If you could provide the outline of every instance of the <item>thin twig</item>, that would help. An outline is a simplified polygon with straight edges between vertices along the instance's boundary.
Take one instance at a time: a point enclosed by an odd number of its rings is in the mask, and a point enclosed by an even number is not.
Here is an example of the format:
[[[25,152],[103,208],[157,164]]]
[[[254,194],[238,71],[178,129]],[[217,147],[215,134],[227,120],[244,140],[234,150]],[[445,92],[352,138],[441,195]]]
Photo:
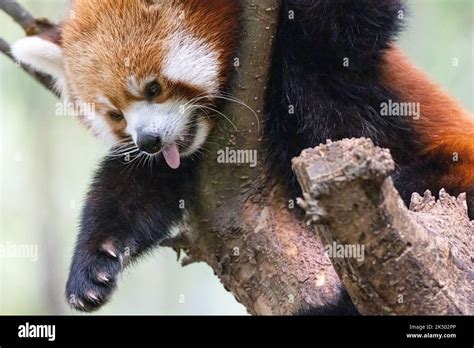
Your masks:
[[[20,5],[16,1],[12,0],[0,0],[0,8],[4,11],[11,17],[26,31],[30,27],[36,23],[35,18],[29,13]]]
[[[15,59],[11,53],[10,46],[6,41],[0,38],[0,52],[1,52],[8,57],[19,66],[27,73],[39,82],[43,86],[54,94],[59,97],[58,93],[54,87],[54,81],[51,76],[38,72],[32,69],[26,65],[22,64],[15,60]]]
[[[0,0],[0,9],[6,13],[17,23],[23,28],[25,32],[28,36],[35,35],[39,34],[48,29],[54,26],[48,19],[43,18],[37,19],[35,18],[15,0]]]
[[[15,0],[0,0],[0,9],[6,13],[17,23],[22,27],[27,35],[36,35],[54,27],[54,25],[48,19],[36,19]],[[51,76],[38,72],[26,65],[20,63],[15,59],[11,53],[10,45],[0,37],[0,51],[8,57],[42,85],[54,94],[59,97],[58,93],[54,87],[54,81]]]
[[[8,57],[14,61],[16,61],[11,53],[10,47],[8,43],[4,40],[1,37],[0,39],[0,51]]]

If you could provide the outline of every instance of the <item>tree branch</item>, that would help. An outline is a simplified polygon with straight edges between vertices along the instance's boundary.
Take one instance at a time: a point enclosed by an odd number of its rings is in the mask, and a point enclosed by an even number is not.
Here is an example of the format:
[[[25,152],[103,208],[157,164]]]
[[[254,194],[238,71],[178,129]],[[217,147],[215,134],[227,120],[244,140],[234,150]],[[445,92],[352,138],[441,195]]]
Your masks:
[[[0,9],[7,13],[14,21],[20,25],[28,36],[40,34],[44,31],[49,29],[54,26],[48,19],[42,18],[36,19],[27,11],[15,0],[0,0]]]
[[[55,26],[48,19],[36,19],[20,5],[14,0],[0,0],[0,9],[7,13],[11,17],[20,25],[21,25],[27,35],[36,35],[50,29]],[[12,60],[16,65],[21,67],[24,71],[47,89],[57,96],[60,97],[54,86],[54,81],[49,75],[43,74],[32,69],[28,66],[17,62],[11,53],[10,45],[2,38],[0,38],[0,52]]]
[[[0,37],[0,51],[6,56],[12,60],[15,64],[23,69],[26,73],[32,77],[44,87],[54,94],[59,97],[59,93],[55,90],[54,85],[54,80],[49,75],[43,74],[32,69],[28,66],[20,63],[16,61],[11,52],[9,44],[4,40]]]
[[[474,313],[474,287],[472,280],[474,269],[470,254],[473,248],[474,225],[469,221],[465,193],[455,199],[442,190],[438,201],[428,192],[422,197],[416,194],[412,197],[411,212],[405,206],[389,177],[395,166],[388,150],[375,147],[370,139],[348,139],[337,142],[330,142],[312,149],[304,150],[300,157],[293,159],[293,166],[304,193],[304,199],[299,202],[307,213],[308,221],[315,224],[325,244],[339,250],[354,251],[358,247],[363,247],[363,255],[333,255],[331,260],[351,297],[361,314],[445,315]]]
[[[330,306],[338,301],[342,286],[331,261],[360,311],[369,314],[416,314],[473,313],[472,264],[468,256],[472,246],[472,225],[467,219],[462,195],[456,200],[442,192],[438,203],[429,195],[415,197],[412,208],[420,213],[410,212],[405,209],[389,178],[393,163],[387,151],[376,148],[367,140],[350,140],[324,145],[305,152],[293,163],[306,197],[301,203],[317,228],[305,226],[285,196],[264,171],[244,165],[224,164],[217,162],[217,151],[227,147],[258,151],[259,163],[263,157],[261,142],[262,111],[279,5],[279,0],[242,0],[243,35],[235,81],[232,88],[233,96],[246,104],[255,114],[238,103],[228,103],[223,112],[232,118],[237,130],[221,121],[208,145],[209,154],[201,165],[200,206],[183,226],[181,234],[169,244],[178,252],[183,249],[187,255],[184,264],[203,261],[211,266],[226,288],[253,314],[292,314],[308,306]],[[44,28],[11,0],[1,0],[0,7],[14,18],[29,33],[40,33]],[[324,249],[330,241],[342,245],[365,245],[364,260],[328,258]],[[43,80],[27,67],[22,67],[51,91],[51,80]],[[8,44],[1,39],[0,50],[12,59]]]
[[[232,87],[232,95],[249,106],[256,114],[236,103],[226,103],[223,113],[232,118],[237,130],[221,121],[208,144],[208,152],[201,169],[200,209],[195,213],[176,247],[183,249],[192,261],[203,261],[210,265],[223,284],[251,314],[292,314],[310,306],[321,307],[335,305],[340,298],[341,284],[329,260],[324,253],[323,247],[318,235],[302,223],[285,194],[272,184],[271,178],[257,166],[217,163],[217,152],[227,147],[234,150],[257,151],[260,165],[264,155],[260,131],[263,127],[264,98],[272,52],[272,45],[279,13],[279,0],[265,0],[259,1],[243,0],[243,33],[239,55],[239,62]]]

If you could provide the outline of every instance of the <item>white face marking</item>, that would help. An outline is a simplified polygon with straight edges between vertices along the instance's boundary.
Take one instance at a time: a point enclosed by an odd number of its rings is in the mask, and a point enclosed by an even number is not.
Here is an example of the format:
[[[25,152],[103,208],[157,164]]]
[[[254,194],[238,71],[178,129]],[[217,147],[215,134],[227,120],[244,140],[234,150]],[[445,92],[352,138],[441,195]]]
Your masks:
[[[150,103],[146,101],[141,101],[133,103],[124,113],[127,124],[126,132],[132,136],[133,139],[137,144],[138,132],[155,134],[160,136],[164,144],[171,144],[176,142],[180,136],[184,135],[187,131],[187,125],[191,114],[184,109],[185,100],[172,100],[162,103]]]
[[[102,141],[110,148],[117,144],[118,140],[113,132],[111,132],[110,125],[105,121],[101,115],[94,113],[94,116],[88,118],[91,129],[96,136]]]
[[[114,146],[118,140],[114,133],[111,130],[110,126],[104,118],[105,117],[94,111],[87,108],[83,108],[82,111],[83,115],[86,119],[86,123],[90,126],[91,130],[94,134],[96,136],[102,141],[109,147]],[[79,103],[84,103],[80,100],[78,100]]]
[[[219,82],[218,78],[219,74],[220,66],[217,52],[210,47],[204,40],[195,38],[193,35],[184,31],[175,32],[169,39],[168,44],[168,50],[162,74],[172,81],[178,82],[182,82],[199,87],[206,90],[210,94],[218,92]]]
[[[206,139],[210,131],[210,128],[207,122],[200,118],[196,126],[197,128],[195,136],[193,142],[186,151],[184,151],[181,155],[184,157],[190,155],[196,151],[202,146]]]
[[[131,76],[127,79],[126,83],[127,89],[129,93],[136,97],[139,97],[140,95],[140,91],[138,83],[135,76]]]
[[[189,135],[189,126],[192,112],[192,108],[186,109],[184,100],[174,100],[159,104],[157,103],[149,103],[145,101],[135,102],[124,114],[127,124],[126,132],[130,135],[136,144],[138,140],[138,133],[148,133],[157,135],[161,138],[164,145],[170,145],[175,143]],[[192,143],[179,154],[183,157],[189,156],[200,148],[205,141],[209,133],[210,129],[207,122],[202,118],[198,118],[196,125],[196,131]]]
[[[142,93],[142,92],[147,84],[157,79],[155,78],[157,77],[150,75],[145,77],[145,78],[139,80],[135,77],[137,76],[130,75],[127,79],[126,83],[127,89],[129,93],[136,97],[141,97]]]
[[[97,95],[96,99],[98,103],[103,104],[105,106],[109,109],[113,110],[117,109],[115,107],[106,96],[101,95]]]

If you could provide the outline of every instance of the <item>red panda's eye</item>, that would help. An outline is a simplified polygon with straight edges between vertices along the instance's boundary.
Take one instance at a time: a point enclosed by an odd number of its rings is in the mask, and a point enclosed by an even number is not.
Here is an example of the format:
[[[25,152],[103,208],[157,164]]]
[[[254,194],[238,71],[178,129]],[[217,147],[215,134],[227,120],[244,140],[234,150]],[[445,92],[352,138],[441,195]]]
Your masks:
[[[161,94],[162,89],[159,83],[156,80],[151,82],[145,87],[145,94],[147,99],[151,99]]]
[[[115,121],[120,121],[124,118],[123,114],[120,113],[115,111],[109,111],[107,114],[109,118],[110,118]]]

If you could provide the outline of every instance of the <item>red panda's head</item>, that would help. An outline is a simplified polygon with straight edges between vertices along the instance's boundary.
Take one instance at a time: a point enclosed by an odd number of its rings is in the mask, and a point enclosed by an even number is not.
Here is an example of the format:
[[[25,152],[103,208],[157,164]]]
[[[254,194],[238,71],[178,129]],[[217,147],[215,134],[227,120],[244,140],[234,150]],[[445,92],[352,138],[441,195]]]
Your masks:
[[[207,137],[212,124],[202,110],[212,105],[216,97],[228,83],[238,27],[238,1],[231,0],[74,0],[68,17],[63,24],[58,35],[46,35],[21,39],[13,45],[12,51],[17,59],[55,78],[59,91],[68,101],[92,107],[83,108],[83,121],[99,137],[112,147],[129,142],[137,146],[140,151],[152,154],[163,153],[167,163],[173,168],[179,166],[181,156],[189,155],[198,149]]]

